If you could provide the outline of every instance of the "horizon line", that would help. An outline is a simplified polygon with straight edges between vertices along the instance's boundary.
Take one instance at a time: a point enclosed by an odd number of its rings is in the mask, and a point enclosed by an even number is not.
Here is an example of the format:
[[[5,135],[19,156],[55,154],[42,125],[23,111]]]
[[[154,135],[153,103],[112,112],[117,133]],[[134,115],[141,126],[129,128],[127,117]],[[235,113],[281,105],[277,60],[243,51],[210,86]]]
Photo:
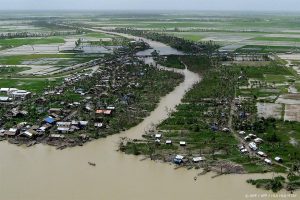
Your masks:
[[[227,9],[221,10],[223,9],[203,9],[199,10],[187,9],[0,9],[0,12],[23,12],[27,11],[36,12],[42,12],[46,11],[53,12],[61,12],[66,11],[70,12],[74,11],[77,12],[98,11],[116,11],[145,12],[175,12],[173,11],[180,12],[276,12],[287,13],[291,12],[295,13],[296,12],[300,12],[300,8],[299,10],[279,10],[275,9],[271,10],[254,10],[248,9],[250,10],[243,9],[239,10],[235,9],[231,10]]]

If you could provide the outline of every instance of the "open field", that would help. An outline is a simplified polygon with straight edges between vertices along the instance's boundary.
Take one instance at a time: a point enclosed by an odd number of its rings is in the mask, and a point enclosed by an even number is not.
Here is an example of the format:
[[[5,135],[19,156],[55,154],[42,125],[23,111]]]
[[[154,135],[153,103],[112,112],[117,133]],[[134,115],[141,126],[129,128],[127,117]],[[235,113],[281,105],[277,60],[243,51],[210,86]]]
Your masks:
[[[268,103],[257,103],[257,111],[258,117],[263,118],[269,118],[282,119],[282,104]]]
[[[64,39],[60,38],[52,37],[54,38],[41,38],[27,39],[29,38],[23,39],[2,39],[0,40],[0,44],[1,48],[7,48],[16,47],[24,45],[30,45],[47,44],[59,43],[63,43],[65,42]]]
[[[37,42],[38,44],[25,45],[21,45],[16,47],[8,48],[4,50],[0,51],[0,56],[3,55],[21,55],[28,54],[26,55],[35,54],[53,54],[61,52],[59,51],[69,50],[73,50],[75,47],[75,43],[76,39],[74,38],[72,39],[68,39],[62,40],[61,39],[62,43],[52,44],[53,43],[40,44],[40,42]],[[35,39],[31,41],[40,41]],[[47,39],[46,42],[48,42]]]
[[[98,56],[97,54],[87,55],[66,54],[31,54],[29,55],[24,55],[4,56],[0,56],[0,65],[46,65],[63,66],[73,64],[77,64],[82,62],[86,62],[93,59],[97,58]]]
[[[110,38],[114,37],[114,36],[106,34],[100,33],[85,33],[87,34],[83,34],[83,37],[98,38]]]
[[[300,16],[294,15],[273,14],[267,15],[248,12],[247,15],[239,13],[231,13],[229,12],[220,14],[214,13],[214,15],[208,12],[195,13],[186,15],[183,13],[172,13],[172,15],[164,14],[149,17],[145,16],[134,17],[129,15],[125,17],[121,15],[117,16],[104,15],[101,17],[90,20],[81,19],[80,23],[84,23],[87,26],[97,28],[103,28],[107,29],[124,27],[129,28],[133,27],[140,30],[149,30],[161,32],[182,37],[189,40],[196,41],[202,40],[207,41],[212,40],[224,46],[231,45],[237,46],[234,50],[240,47],[248,45],[261,45],[299,47],[300,29],[297,25],[297,20]],[[284,52],[292,50],[287,48],[279,49],[275,48],[274,51]]]
[[[79,26],[87,26],[93,28],[104,28],[108,29],[118,27],[135,28],[141,30],[152,30],[182,37],[189,40],[196,41],[202,40],[207,41],[211,40],[216,42],[221,45],[226,49],[236,50],[241,47],[251,45],[258,45],[275,46],[271,51],[280,52],[293,51],[293,47],[299,48],[300,29],[297,25],[298,16],[295,14],[286,15],[279,13],[266,14],[250,12],[246,15],[241,13],[235,12],[214,13],[208,12],[181,13],[179,12],[170,14],[144,15],[136,14],[136,16],[123,14],[112,15],[105,13],[90,17],[82,16],[73,17],[71,21]],[[0,23],[4,24],[0,32],[15,30],[20,32],[27,28],[30,32],[34,31],[36,32],[55,31],[55,26],[47,24],[42,24],[43,21],[27,20],[23,20],[23,24],[17,20],[4,20]],[[111,38],[111,36],[105,34],[91,33],[82,33],[81,37],[99,38]],[[282,48],[276,48],[276,46],[284,46]],[[69,31],[69,27],[63,27]]]
[[[25,90],[31,91],[37,93],[41,93],[44,89],[48,87],[52,87],[61,83],[62,83],[62,79],[20,79],[9,79],[11,78],[3,79],[1,77],[0,82],[1,87],[12,88],[21,88]]]
[[[4,67],[0,67],[0,72],[1,76],[5,76],[9,75],[7,76],[16,75],[14,74],[19,73],[23,71],[30,70],[31,68],[27,66],[22,67],[10,66],[6,66]]]
[[[251,39],[251,40],[262,41],[280,41],[295,42],[300,42],[300,35],[296,36],[298,37],[256,37]]]
[[[173,35],[179,37],[181,37],[188,40],[195,41],[199,41],[203,39],[204,37],[202,33],[200,32],[201,33],[193,32],[168,32],[168,34]]]
[[[0,56],[0,65],[4,69],[12,68],[16,70],[9,74],[10,77],[20,77],[23,75],[27,76],[46,75],[50,75],[59,72],[60,70],[64,70],[68,68],[72,68],[72,65],[75,69],[76,66],[81,64],[86,63],[92,60],[98,59],[103,56],[97,54],[33,54],[29,55],[24,55],[4,56]],[[5,78],[8,74],[1,73],[0,77],[5,76]]]

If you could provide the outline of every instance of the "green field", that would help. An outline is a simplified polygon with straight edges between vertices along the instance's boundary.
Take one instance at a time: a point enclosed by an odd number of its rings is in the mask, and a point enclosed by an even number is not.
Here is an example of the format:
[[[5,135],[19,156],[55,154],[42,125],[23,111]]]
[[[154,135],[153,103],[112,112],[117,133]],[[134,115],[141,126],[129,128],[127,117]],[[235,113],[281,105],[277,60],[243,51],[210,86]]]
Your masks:
[[[270,53],[274,52],[278,53],[293,52],[300,52],[300,47],[286,46],[275,46],[257,45],[246,45],[236,50],[236,52],[246,53],[249,52],[266,53]]]
[[[32,92],[39,93],[49,86],[51,87],[57,85],[57,84],[62,82],[62,79],[54,79],[49,81],[48,79],[11,79],[7,78],[9,79],[0,79],[0,87],[9,88],[15,88],[27,90]]]
[[[115,36],[111,35],[110,35],[102,33],[97,33],[91,32],[93,33],[89,33],[82,35],[86,37],[103,38],[111,38]]]
[[[31,69],[28,67],[0,67],[0,76],[14,75],[15,74],[23,71]]]
[[[84,54],[32,54],[30,55],[24,55],[4,56],[0,56],[0,65],[19,65],[23,64],[24,61],[31,62],[38,61],[44,59],[50,59],[49,63],[51,60],[58,61],[54,64],[50,64],[56,66],[80,63],[89,61],[93,59],[99,58],[99,55],[95,54],[86,55]],[[47,64],[47,60],[46,62],[42,64]]]
[[[187,40],[195,41],[199,41],[203,39],[204,37],[199,34],[201,33],[195,32],[171,32],[170,35],[172,35],[183,38]]]
[[[0,45],[2,49],[7,48],[16,47],[24,45],[30,45],[47,44],[59,43],[63,43],[66,41],[62,38],[56,37],[50,37],[46,38],[34,38],[10,39],[0,39]]]
[[[295,84],[296,89],[299,91],[300,91],[300,83],[299,82]]]
[[[290,78],[285,77],[287,76],[282,75],[270,74],[266,74],[265,76],[265,80],[270,83],[284,83],[290,80],[288,79]]]
[[[300,38],[296,38],[280,37],[254,37],[256,38],[252,38],[251,40],[262,41],[277,41],[292,42],[300,42]]]

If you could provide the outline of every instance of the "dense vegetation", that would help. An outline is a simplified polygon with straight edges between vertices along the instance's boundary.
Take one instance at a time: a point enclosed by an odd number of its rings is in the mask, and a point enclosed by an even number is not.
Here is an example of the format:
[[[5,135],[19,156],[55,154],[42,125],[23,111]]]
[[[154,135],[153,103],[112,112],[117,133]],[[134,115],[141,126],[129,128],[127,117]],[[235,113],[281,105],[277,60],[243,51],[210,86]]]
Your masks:
[[[181,60],[181,56],[171,55],[167,56],[161,56],[156,59],[157,63],[163,66],[168,67],[182,69],[186,68],[185,67],[185,66]]]
[[[254,185],[258,188],[262,188],[268,190],[272,190],[273,192],[277,192],[284,188],[289,191],[292,191],[300,188],[300,176],[296,176],[292,174],[290,174],[289,176],[288,174],[287,181],[285,177],[281,176],[277,176],[271,179],[259,179],[255,180],[251,179],[247,180],[247,182],[253,185]]]
[[[189,69],[201,74],[203,78],[201,82],[195,85],[185,96],[181,105],[177,106],[176,112],[171,113],[169,118],[161,123],[157,128],[163,132],[163,141],[168,140],[174,141],[174,145],[170,146],[163,144],[157,145],[149,134],[145,136],[147,143],[130,141],[122,148],[126,153],[145,154],[158,159],[168,160],[166,155],[175,154],[193,155],[197,154],[204,155],[210,164],[219,161],[231,162],[240,164],[246,172],[264,172],[268,171],[285,172],[285,168],[279,165],[274,165],[270,166],[263,164],[259,158],[242,154],[238,150],[236,145],[240,143],[233,135],[222,132],[223,128],[229,127],[230,118],[232,118],[232,131],[237,130],[244,130],[248,133],[255,133],[259,137],[263,139],[264,143],[260,145],[260,149],[272,158],[279,156],[285,161],[284,165],[289,167],[298,166],[297,162],[300,160],[299,153],[299,148],[290,144],[290,136],[299,141],[299,122],[285,122],[280,120],[268,119],[261,119],[257,117],[256,102],[257,97],[253,95],[247,100],[242,102],[235,112],[231,113],[230,112],[235,96],[241,94],[239,87],[248,85],[249,79],[259,79],[263,80],[271,78],[265,75],[290,76],[294,74],[290,69],[283,67],[280,62],[274,61],[263,67],[252,67],[236,65],[228,66],[221,66],[217,58],[201,56],[181,56],[180,61],[188,66]],[[188,145],[185,149],[178,146],[179,141],[186,141]],[[247,113],[247,117],[241,117],[240,113]],[[285,134],[292,130],[294,131],[289,135]],[[242,90],[253,90],[251,88]]]
[[[165,43],[178,50],[181,51],[188,53],[196,53],[194,54],[202,53],[206,53],[210,54],[220,47],[211,41],[207,42],[195,42],[181,38],[176,37],[171,35],[168,35],[161,33],[131,29],[119,28],[113,31],[115,31],[129,34],[133,35],[147,38],[153,40]]]

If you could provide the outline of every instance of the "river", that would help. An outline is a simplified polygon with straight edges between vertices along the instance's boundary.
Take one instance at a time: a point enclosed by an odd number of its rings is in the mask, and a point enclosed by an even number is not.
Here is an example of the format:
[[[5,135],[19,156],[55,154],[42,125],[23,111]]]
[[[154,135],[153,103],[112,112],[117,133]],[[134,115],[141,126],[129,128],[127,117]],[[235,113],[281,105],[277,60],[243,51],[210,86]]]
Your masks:
[[[201,175],[195,182],[193,177],[200,171],[181,169],[174,170],[174,165],[147,160],[140,161],[141,157],[124,154],[116,151],[121,137],[140,138],[144,131],[167,117],[167,109],[173,109],[181,100],[186,91],[201,79],[198,75],[186,69],[176,71],[185,74],[185,80],[170,93],[162,98],[157,108],[141,123],[135,127],[116,135],[93,141],[82,147],[69,148],[61,151],[49,146],[39,144],[29,148],[12,145],[5,141],[0,143],[0,200],[97,200],[101,199],[108,200],[177,200],[185,198],[191,200],[206,199],[238,200],[246,199],[248,195],[267,195],[272,193],[257,189],[246,183],[247,178],[269,177],[273,174],[259,175],[226,175],[211,179],[212,174]],[[88,165],[89,161],[97,163],[95,167]],[[270,196],[263,199],[271,199]]]
[[[158,51],[160,55],[183,55],[184,53],[173,48],[163,43],[140,37],[129,35],[130,34],[119,33],[108,31],[101,30],[97,29],[90,28],[86,30],[97,32],[114,35],[125,37],[134,40],[142,40],[149,44],[150,44],[151,49],[144,50],[137,53],[138,56],[151,56],[151,54],[154,50]]]

